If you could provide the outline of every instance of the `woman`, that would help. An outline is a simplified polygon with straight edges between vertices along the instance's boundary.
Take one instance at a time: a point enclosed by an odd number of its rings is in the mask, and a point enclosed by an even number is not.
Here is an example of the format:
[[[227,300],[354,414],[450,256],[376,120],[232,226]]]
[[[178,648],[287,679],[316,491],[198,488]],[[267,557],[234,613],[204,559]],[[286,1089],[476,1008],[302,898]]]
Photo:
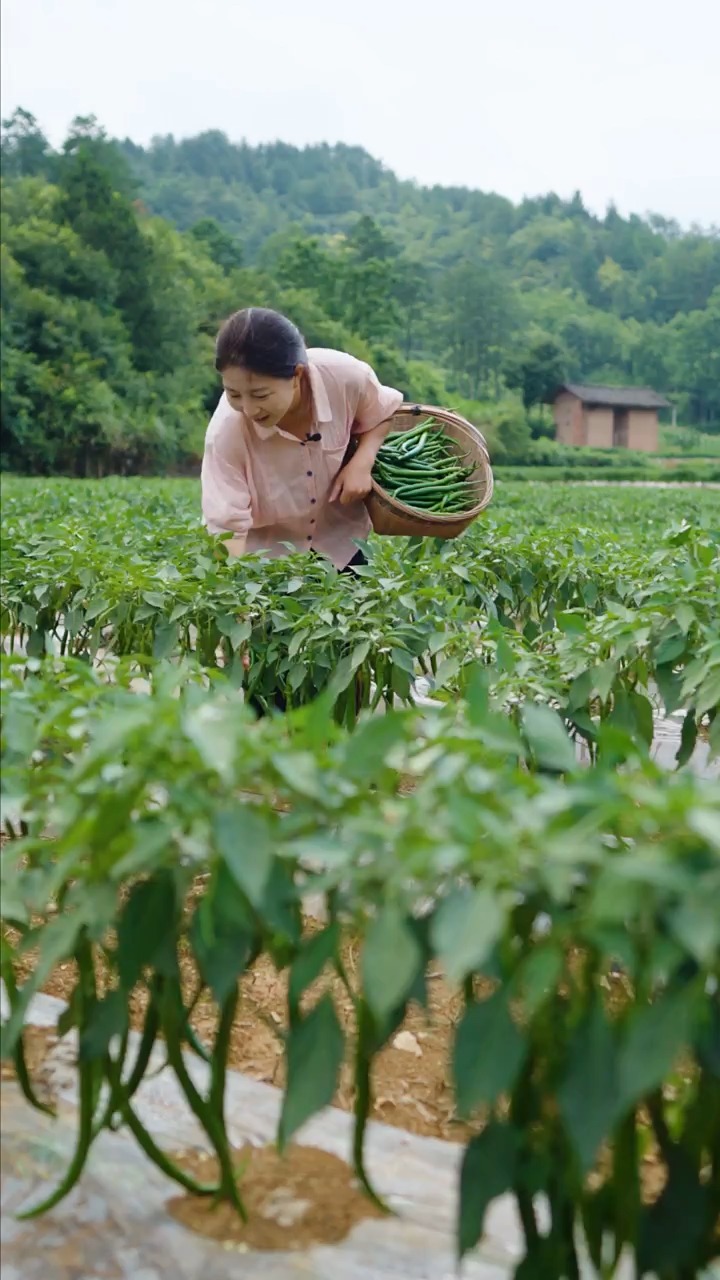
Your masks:
[[[202,506],[204,519],[210,533],[229,531],[235,536],[226,544],[231,555],[260,551],[272,557],[288,554],[288,546],[324,555],[341,571],[363,561],[356,544],[368,536],[371,525],[363,500],[371,489],[371,472],[377,453],[403,400],[401,392],[382,386],[371,368],[351,355],[326,349],[307,349],[295,324],[275,311],[251,307],[233,314],[222,326],[216,342],[216,367],[223,377],[223,394],[207,430],[202,468]],[[351,460],[345,461],[351,437],[358,443]]]

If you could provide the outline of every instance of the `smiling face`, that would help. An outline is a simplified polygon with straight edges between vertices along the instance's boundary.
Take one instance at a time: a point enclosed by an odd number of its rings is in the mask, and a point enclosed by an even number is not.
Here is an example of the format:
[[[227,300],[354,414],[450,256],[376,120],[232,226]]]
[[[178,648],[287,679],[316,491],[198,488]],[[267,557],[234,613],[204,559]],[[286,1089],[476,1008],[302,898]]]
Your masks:
[[[237,411],[242,412],[250,421],[267,428],[276,426],[300,404],[302,384],[302,372],[299,366],[292,378],[276,378],[254,373],[239,366],[230,366],[222,372],[223,386],[230,406]]]

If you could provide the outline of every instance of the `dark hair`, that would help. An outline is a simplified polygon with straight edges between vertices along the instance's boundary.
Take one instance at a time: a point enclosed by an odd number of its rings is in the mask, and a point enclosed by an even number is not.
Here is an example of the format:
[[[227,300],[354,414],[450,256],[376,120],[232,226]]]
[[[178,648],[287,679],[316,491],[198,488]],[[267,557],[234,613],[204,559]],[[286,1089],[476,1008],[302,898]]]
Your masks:
[[[234,313],[224,322],[217,336],[215,354],[215,366],[219,373],[232,366],[238,366],[254,373],[277,378],[292,378],[298,365],[307,365],[307,354],[304,339],[295,325],[283,315],[270,309],[252,307]]]

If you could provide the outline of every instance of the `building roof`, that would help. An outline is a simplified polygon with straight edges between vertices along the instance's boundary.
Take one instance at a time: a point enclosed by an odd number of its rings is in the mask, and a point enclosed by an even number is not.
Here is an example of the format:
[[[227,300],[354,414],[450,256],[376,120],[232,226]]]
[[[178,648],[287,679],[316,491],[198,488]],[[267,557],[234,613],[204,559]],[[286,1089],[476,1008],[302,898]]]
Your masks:
[[[587,406],[599,406],[626,409],[657,409],[670,407],[668,401],[661,395],[648,388],[616,387],[598,385],[562,384],[557,393],[568,392],[577,397]]]

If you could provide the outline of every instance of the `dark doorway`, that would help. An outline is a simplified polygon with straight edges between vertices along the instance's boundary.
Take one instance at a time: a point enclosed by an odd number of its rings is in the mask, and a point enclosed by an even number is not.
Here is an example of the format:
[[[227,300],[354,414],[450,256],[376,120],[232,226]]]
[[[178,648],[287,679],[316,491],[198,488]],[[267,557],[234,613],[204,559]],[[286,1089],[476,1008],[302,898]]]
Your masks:
[[[615,410],[613,414],[613,446],[627,448],[628,444],[629,423],[628,422],[629,415],[627,410]]]

